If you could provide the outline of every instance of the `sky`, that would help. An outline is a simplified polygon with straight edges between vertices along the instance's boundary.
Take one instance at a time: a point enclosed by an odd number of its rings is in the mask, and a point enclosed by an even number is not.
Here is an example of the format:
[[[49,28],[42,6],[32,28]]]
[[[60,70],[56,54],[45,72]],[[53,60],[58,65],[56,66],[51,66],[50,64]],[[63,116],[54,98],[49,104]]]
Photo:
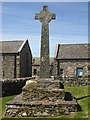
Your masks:
[[[53,57],[55,52],[56,42],[57,42],[60,44],[72,44],[87,43],[88,41],[88,3],[86,2],[54,2],[46,3],[42,2],[38,3],[29,2],[23,3],[18,2],[14,3],[8,2],[7,3],[3,2],[2,5],[2,39],[5,40],[24,40],[28,39],[29,40],[30,48],[31,48],[33,57],[39,57],[40,55],[41,34],[41,24],[39,20],[35,20],[35,14],[40,12],[42,10],[42,6],[44,5],[48,5],[49,12],[56,13],[56,19],[51,21],[49,24],[49,38],[50,56]]]

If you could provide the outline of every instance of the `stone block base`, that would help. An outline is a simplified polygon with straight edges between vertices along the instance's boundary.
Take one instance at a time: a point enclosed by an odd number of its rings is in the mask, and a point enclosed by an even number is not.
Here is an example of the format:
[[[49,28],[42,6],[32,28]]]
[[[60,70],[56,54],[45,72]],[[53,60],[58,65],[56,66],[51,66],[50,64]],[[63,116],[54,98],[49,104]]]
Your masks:
[[[77,110],[77,104],[76,100],[72,97],[71,93],[65,92],[64,89],[61,89],[60,84],[61,86],[60,81],[56,81],[51,79],[44,79],[42,80],[38,79],[40,80],[28,81],[27,81],[25,86],[23,87],[22,92],[22,93],[14,98],[15,99],[8,102],[7,101],[6,108],[6,116],[17,117],[44,117],[59,116],[64,114],[68,114],[72,112],[76,112]]]
[[[22,97],[19,96],[17,97],[13,100],[8,102],[6,106],[6,114],[4,115],[11,117],[51,117],[51,116],[53,117],[62,115],[66,114],[70,114],[72,112],[76,112],[77,110],[77,104],[75,100],[71,101],[65,101],[49,102],[39,102],[41,101],[37,102],[39,101],[28,102],[24,102],[20,101],[20,98]]]

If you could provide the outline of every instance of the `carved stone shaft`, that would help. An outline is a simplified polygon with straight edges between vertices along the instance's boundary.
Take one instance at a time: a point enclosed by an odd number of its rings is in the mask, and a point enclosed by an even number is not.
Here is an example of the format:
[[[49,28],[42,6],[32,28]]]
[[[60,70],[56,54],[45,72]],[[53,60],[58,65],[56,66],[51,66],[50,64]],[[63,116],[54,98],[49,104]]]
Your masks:
[[[41,38],[41,50],[40,57],[41,55],[40,60],[40,78],[49,78],[50,76],[49,63],[49,28],[47,23],[46,25],[42,25]]]
[[[38,14],[35,15],[35,19],[38,20],[39,19],[42,24],[41,35],[41,45],[40,60],[40,78],[49,78],[50,76],[49,61],[49,22],[53,19],[55,19],[55,14],[52,14],[52,13],[48,11],[48,6],[43,6],[43,10]]]

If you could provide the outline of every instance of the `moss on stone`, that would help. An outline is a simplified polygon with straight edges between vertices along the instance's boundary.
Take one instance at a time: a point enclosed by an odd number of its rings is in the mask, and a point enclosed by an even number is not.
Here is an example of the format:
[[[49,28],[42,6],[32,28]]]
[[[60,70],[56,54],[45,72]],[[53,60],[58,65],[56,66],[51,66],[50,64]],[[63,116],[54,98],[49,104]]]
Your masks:
[[[63,91],[58,90],[58,94],[59,96],[62,92]]]

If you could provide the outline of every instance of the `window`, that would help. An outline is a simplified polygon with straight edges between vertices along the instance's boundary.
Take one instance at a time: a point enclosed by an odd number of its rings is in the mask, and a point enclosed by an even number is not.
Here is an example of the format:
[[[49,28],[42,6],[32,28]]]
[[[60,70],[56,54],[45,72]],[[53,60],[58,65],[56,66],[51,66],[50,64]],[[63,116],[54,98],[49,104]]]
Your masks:
[[[37,71],[37,69],[34,69],[34,75],[36,75]]]
[[[83,76],[83,68],[77,68],[77,77]]]
[[[60,69],[60,76],[63,76],[63,69]]]

